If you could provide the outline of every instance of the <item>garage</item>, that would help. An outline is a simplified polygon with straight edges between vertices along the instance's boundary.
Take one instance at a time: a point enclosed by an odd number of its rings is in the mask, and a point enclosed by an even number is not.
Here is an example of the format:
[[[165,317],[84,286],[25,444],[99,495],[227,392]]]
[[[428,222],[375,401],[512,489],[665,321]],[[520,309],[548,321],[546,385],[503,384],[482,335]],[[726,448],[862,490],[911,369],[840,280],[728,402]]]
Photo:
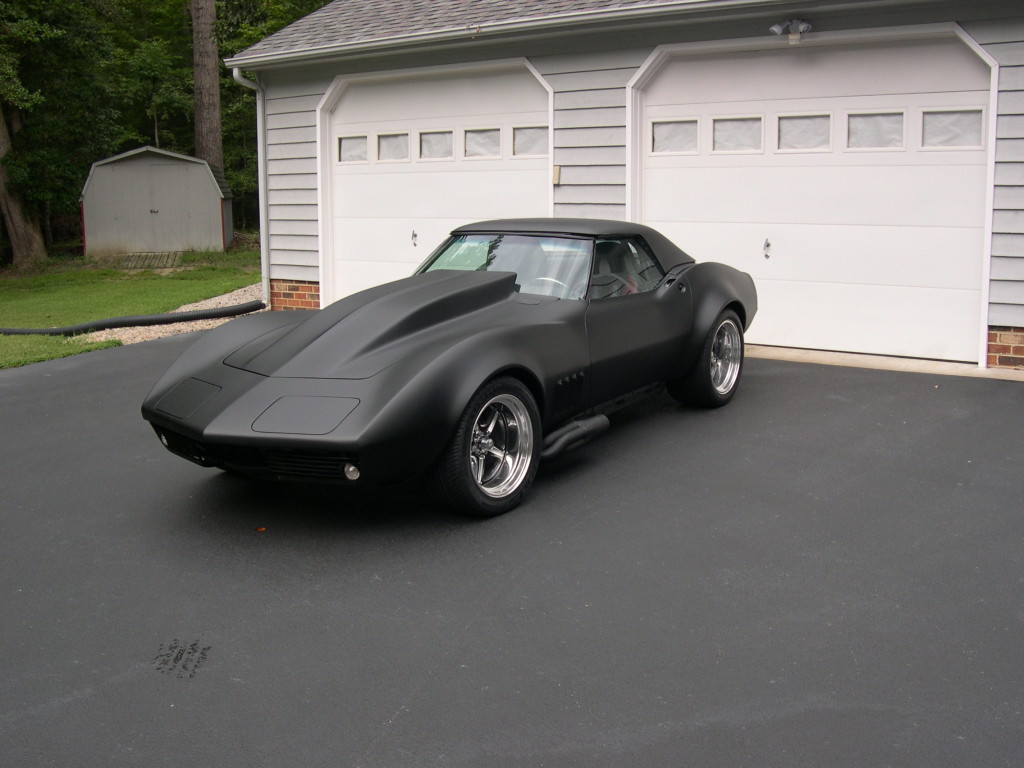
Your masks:
[[[639,186],[642,221],[667,233],[700,260],[722,260],[754,275],[762,306],[747,340],[760,344],[977,362],[983,354],[989,157],[990,67],[959,39],[950,37],[887,43],[810,46],[784,44],[766,49],[696,54],[680,51],[651,73],[640,96],[643,111],[642,176]]]
[[[527,66],[519,62],[480,71],[410,75],[359,80],[338,80],[324,99],[323,119],[330,131],[321,131],[323,176],[327,181],[322,210],[330,211],[322,230],[325,301],[331,301],[386,281],[407,276],[453,228],[470,221],[507,216],[550,216],[552,196],[549,165],[549,91]]]

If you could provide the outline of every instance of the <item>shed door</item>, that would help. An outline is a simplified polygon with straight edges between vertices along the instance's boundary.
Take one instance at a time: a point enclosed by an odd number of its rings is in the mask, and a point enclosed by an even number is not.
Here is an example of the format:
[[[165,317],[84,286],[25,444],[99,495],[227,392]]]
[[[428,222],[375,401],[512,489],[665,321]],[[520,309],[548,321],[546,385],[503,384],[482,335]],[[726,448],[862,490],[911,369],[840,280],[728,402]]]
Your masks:
[[[550,176],[548,156],[548,93],[526,69],[470,75],[419,78],[349,84],[332,113],[331,227],[333,279],[326,300],[335,300],[356,291],[411,274],[452,229],[464,223],[491,218],[550,215]]]
[[[986,194],[989,69],[958,40],[934,41],[832,48],[806,46],[675,59],[658,74],[645,93],[643,212],[645,222],[664,231],[698,259],[727,262],[754,275],[761,307],[747,340],[763,344],[967,361],[979,360]]]

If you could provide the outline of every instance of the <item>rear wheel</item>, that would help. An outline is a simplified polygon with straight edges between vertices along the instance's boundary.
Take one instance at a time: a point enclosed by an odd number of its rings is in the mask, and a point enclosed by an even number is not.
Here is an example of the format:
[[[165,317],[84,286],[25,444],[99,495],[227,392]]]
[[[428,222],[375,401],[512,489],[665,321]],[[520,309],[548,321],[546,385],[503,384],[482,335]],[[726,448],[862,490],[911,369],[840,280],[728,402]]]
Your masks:
[[[539,412],[534,399],[528,388],[515,378],[503,377],[487,383],[477,391],[462,414],[453,437],[435,468],[435,483],[444,502],[465,513],[480,516],[494,516],[510,510],[520,503],[532,484],[537,471],[541,446]]]
[[[684,403],[706,407],[720,407],[730,401],[738,386],[742,372],[744,349],[742,324],[734,310],[724,310],[717,318],[706,338],[700,356],[687,376],[669,382],[667,389],[672,397]]]

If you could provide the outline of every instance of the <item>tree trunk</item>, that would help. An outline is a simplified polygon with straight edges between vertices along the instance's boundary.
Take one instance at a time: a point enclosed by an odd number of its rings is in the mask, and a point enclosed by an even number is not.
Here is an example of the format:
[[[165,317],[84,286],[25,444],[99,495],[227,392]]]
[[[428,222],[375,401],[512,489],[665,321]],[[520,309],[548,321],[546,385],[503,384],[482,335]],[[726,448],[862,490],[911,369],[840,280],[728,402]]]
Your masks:
[[[12,148],[11,138],[1,103],[0,106],[0,212],[7,235],[12,247],[14,267],[20,267],[45,258],[46,254],[43,238],[38,221],[27,213],[15,191],[11,188],[9,176],[1,161]]]
[[[195,156],[223,170],[223,155],[221,129],[219,83],[219,62],[216,42],[214,38],[215,0],[190,0],[190,12],[192,17],[195,115]]]

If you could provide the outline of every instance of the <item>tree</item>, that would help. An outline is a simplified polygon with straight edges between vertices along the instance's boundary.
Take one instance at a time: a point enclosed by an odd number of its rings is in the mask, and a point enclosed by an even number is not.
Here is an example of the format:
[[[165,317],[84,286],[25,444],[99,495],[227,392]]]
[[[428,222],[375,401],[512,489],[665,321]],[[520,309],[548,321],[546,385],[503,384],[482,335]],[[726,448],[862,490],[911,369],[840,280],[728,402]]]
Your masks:
[[[77,238],[79,196],[93,162],[146,143],[200,157],[222,168],[236,196],[234,209],[255,219],[257,188],[255,95],[235,84],[218,59],[233,55],[324,4],[326,0],[25,0],[0,0],[0,264],[9,259],[20,266],[42,257],[58,237]]]
[[[234,210],[244,228],[248,221],[258,221],[258,168],[256,122],[256,99],[253,91],[238,85],[228,71],[222,72],[222,125],[224,145],[225,176],[234,196]],[[251,46],[290,23],[322,7],[329,0],[218,0],[218,9],[216,34],[221,58],[228,58]],[[247,73],[251,80],[254,75]]]
[[[39,221],[26,208],[8,172],[6,162],[13,148],[12,136],[23,127],[21,111],[32,108],[42,101],[42,95],[26,88],[20,76],[21,49],[58,35],[56,30],[27,18],[21,10],[6,2],[0,2],[0,212],[5,230],[10,241],[15,266],[23,266],[45,256],[45,247]]]
[[[221,171],[224,164],[221,129],[219,60],[214,32],[216,17],[216,6],[214,0],[190,0],[190,11],[192,19],[195,108],[195,155]]]
[[[0,0],[0,49],[5,71],[0,99],[9,146],[3,158],[8,204],[12,198],[20,204],[24,222],[18,222],[14,216],[5,216],[4,227],[11,244],[12,261],[19,266],[42,257],[53,239],[51,224],[55,217],[69,221],[68,234],[77,234],[79,196],[91,163],[113,152],[121,127],[121,114],[116,108],[104,67],[114,48],[113,30],[122,19],[122,0]]]

